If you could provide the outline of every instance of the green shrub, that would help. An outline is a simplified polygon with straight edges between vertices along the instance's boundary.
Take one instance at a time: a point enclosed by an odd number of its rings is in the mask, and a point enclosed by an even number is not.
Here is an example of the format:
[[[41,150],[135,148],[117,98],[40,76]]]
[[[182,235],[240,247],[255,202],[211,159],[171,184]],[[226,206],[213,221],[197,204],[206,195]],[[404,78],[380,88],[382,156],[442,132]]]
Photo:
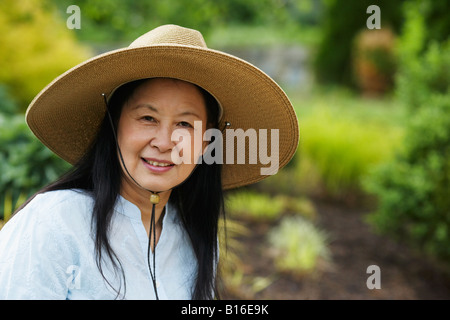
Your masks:
[[[294,159],[289,162],[295,164],[295,167],[291,168],[283,168],[275,175],[270,176],[263,180],[253,185],[252,189],[265,193],[274,194],[283,194],[289,196],[295,197],[307,194],[309,190],[314,189],[317,185],[318,177],[313,173],[314,168],[311,166],[307,168],[303,167],[304,162]],[[301,176],[296,172],[302,172],[306,173]],[[302,165],[301,169],[296,167]]]
[[[301,162],[303,157],[315,167],[328,194],[333,197],[341,199],[361,194],[361,180],[373,166],[388,159],[393,155],[395,148],[399,146],[402,135],[402,130],[396,127],[369,121],[356,120],[355,118],[344,116],[339,116],[325,108],[317,110],[302,122],[302,137],[299,149]]]
[[[34,136],[26,125],[23,116],[5,116],[0,113],[0,144],[2,147],[0,151],[0,218],[7,216],[12,212],[5,212],[5,208],[9,210],[14,210],[19,203],[23,199],[55,179],[63,172],[68,169],[69,165],[55,155],[38,140]],[[0,101],[1,107],[4,101]]]
[[[41,89],[57,76],[89,57],[90,52],[76,42],[73,32],[66,27],[65,20],[60,19],[55,12],[54,8],[46,0],[1,0],[0,5],[0,41],[2,49],[0,51],[0,83],[6,84],[11,90],[11,94],[18,100],[20,110],[24,111],[31,100]]]
[[[292,197],[280,194],[275,196],[271,196],[267,194],[251,190],[245,190],[230,193],[226,199],[226,208],[232,217],[265,222],[273,221],[281,217],[282,214],[292,214],[299,215],[312,220],[317,216],[316,208],[310,200],[304,197]]]
[[[450,94],[450,41],[441,45],[435,42],[431,43],[429,47],[423,55],[414,56],[409,60],[405,59],[404,65],[402,70],[397,77],[397,92],[398,98],[404,102],[413,112],[422,106],[427,106],[432,95],[446,95]]]
[[[279,195],[276,197],[284,202],[284,206],[283,211],[292,214],[299,215],[309,220],[314,220],[317,216],[317,212],[316,208],[311,200],[305,197],[292,197],[283,195]]]
[[[322,83],[331,83],[347,85],[353,85],[351,53],[353,40],[356,34],[361,30],[366,28],[366,21],[369,16],[366,12],[368,6],[375,4],[379,6],[381,11],[381,28],[389,26],[396,32],[400,26],[401,20],[401,5],[396,1],[392,1],[380,0],[375,2],[367,0],[346,0],[345,5],[340,1],[330,0],[324,2],[325,6],[325,10],[322,20],[321,40],[314,60],[314,69],[317,79]]]
[[[408,107],[409,119],[404,141],[404,147],[391,162],[381,165],[369,176],[364,187],[378,197],[378,208],[368,219],[382,232],[389,233],[418,247],[429,253],[450,261],[450,178],[450,40],[447,27],[449,22],[445,8],[449,8],[449,1],[436,1],[424,0],[407,2],[403,6],[405,21],[399,43],[399,71],[397,77],[397,97]]]
[[[414,112],[417,108],[427,105],[431,95],[442,94],[450,94],[450,40],[448,36],[448,32],[443,32],[442,27],[447,24],[450,27],[446,11],[443,10],[446,6],[447,12],[450,8],[450,2],[444,0],[434,1],[427,0],[422,2],[412,1],[405,3],[404,8],[405,21],[402,32],[398,45],[399,65],[399,70],[396,80],[396,92],[399,99]],[[440,7],[443,12],[438,12]],[[420,4],[420,10],[417,9]]]
[[[12,115],[16,112],[17,108],[17,104],[13,99],[10,94],[9,91],[5,85],[0,84],[0,114],[7,115]]]
[[[406,20],[403,33],[399,43],[400,69],[396,79],[397,85],[397,96],[401,100],[413,111],[427,103],[432,94],[445,94],[449,93],[450,87],[450,41],[439,43],[433,40],[428,40],[429,44],[427,47],[427,28],[425,18],[421,13],[409,6],[405,6],[405,10]]]
[[[280,271],[290,273],[294,275],[299,276],[310,273],[317,270],[321,260],[327,260],[331,257],[328,248],[328,236],[322,231],[318,229],[309,221],[297,216],[298,217],[285,217],[278,226],[273,228],[268,235],[268,241],[274,253],[275,266]]]
[[[164,24],[171,23],[199,30],[208,38],[208,33],[217,27],[237,25],[266,25],[282,24],[284,28],[289,23],[303,22],[294,20],[304,20],[303,17],[295,17],[294,13],[305,13],[298,5],[290,1],[285,3],[277,0],[249,0],[245,1],[239,0],[216,1],[206,0],[180,0],[160,1],[156,0],[138,1],[130,1],[104,0],[100,1],[84,0],[77,0],[76,4],[82,9],[82,28],[76,32],[80,39],[90,42],[117,42],[128,43],[133,39],[155,27]],[[51,0],[63,15],[69,5],[74,4],[74,0]],[[310,12],[307,17],[314,17],[316,13]]]
[[[406,134],[404,152],[399,154],[393,162],[382,165],[370,175],[365,183],[366,189],[378,197],[378,208],[370,217],[370,221],[382,232],[390,233],[401,239],[407,240],[429,252],[446,259],[450,260],[450,195],[450,95],[433,97],[424,107],[420,108],[410,122]]]
[[[323,88],[317,88],[308,96],[291,93],[293,103],[299,116],[300,134],[300,142],[294,162],[287,172],[283,169],[277,174],[261,182],[268,191],[275,192],[279,190],[288,195],[306,194],[320,197],[325,196],[353,204],[366,200],[364,191],[361,187],[361,180],[369,170],[380,163],[387,161],[394,156],[396,149],[400,147],[403,139],[406,111],[404,106],[391,98],[371,99],[362,98],[349,91],[342,88]]]
[[[278,218],[283,211],[285,203],[283,199],[278,197],[273,197],[252,191],[238,191],[240,192],[235,192],[227,196],[226,203],[226,207],[232,216],[254,220],[263,221],[272,221]]]

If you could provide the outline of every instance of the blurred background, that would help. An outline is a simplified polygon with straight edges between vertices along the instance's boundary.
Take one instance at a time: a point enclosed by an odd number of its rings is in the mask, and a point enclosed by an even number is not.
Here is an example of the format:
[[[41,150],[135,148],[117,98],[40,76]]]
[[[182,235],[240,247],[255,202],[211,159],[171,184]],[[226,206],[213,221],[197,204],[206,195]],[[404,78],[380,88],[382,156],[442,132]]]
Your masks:
[[[276,175],[250,187],[227,193],[227,247],[223,241],[221,255],[221,298],[252,299],[450,299],[450,29],[450,2],[446,0],[373,1],[359,0],[173,0],[163,1],[101,0],[2,0],[0,4],[0,229],[25,199],[68,169],[69,165],[56,157],[33,136],[24,121],[24,114],[33,97],[58,75],[86,59],[109,50],[125,47],[140,35],[162,24],[172,23],[200,30],[210,48],[222,50],[248,60],[273,77],[288,94],[298,115],[300,128],[300,144],[294,159]],[[69,29],[74,12],[66,9],[75,3],[80,9],[80,29]],[[369,29],[367,22],[379,18],[380,29]],[[366,9],[374,3],[381,10],[378,17]],[[379,273],[370,271],[371,264],[379,267]]]

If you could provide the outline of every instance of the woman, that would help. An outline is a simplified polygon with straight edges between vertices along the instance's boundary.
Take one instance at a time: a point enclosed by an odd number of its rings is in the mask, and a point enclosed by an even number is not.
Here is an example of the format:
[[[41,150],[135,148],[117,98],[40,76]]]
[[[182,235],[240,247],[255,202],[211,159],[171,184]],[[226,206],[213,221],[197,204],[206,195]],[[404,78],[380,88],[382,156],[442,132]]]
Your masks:
[[[204,137],[207,129],[231,129],[279,129],[278,142],[279,167],[283,166],[292,158],[298,143],[297,119],[288,98],[275,82],[257,68],[235,57],[207,48],[200,32],[167,24],[138,37],[128,48],[116,50],[93,58],[73,68],[50,83],[31,103],[26,115],[27,123],[38,138],[58,155],[74,165],[70,172],[29,199],[0,232],[0,299],[213,299],[216,294],[215,280],[218,255],[217,231],[219,218],[223,213],[223,190],[253,183],[264,178],[260,171],[266,163],[225,163],[201,161],[203,156],[213,144],[206,138],[198,145],[195,137]],[[228,152],[228,142],[214,147],[215,152]],[[233,151],[249,148],[239,145]]]

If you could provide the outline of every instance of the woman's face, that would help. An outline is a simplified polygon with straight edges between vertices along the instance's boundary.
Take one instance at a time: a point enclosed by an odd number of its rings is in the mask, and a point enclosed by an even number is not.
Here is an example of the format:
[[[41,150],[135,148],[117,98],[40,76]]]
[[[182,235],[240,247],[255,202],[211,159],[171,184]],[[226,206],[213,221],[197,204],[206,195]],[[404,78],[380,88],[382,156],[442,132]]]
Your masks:
[[[179,80],[158,78],[148,80],[138,87],[123,107],[118,126],[118,141],[126,168],[130,174],[141,186],[155,192],[169,190],[184,181],[191,173],[199,156],[203,151],[205,144],[194,152],[194,136],[202,137],[206,129],[207,117],[206,107],[203,96],[197,87],[192,84]],[[126,186],[137,190],[137,186],[124,174],[122,187]],[[183,157],[181,163],[172,157],[173,153]],[[194,121],[201,121],[201,126],[197,123],[194,129]],[[194,130],[201,131],[196,134]]]

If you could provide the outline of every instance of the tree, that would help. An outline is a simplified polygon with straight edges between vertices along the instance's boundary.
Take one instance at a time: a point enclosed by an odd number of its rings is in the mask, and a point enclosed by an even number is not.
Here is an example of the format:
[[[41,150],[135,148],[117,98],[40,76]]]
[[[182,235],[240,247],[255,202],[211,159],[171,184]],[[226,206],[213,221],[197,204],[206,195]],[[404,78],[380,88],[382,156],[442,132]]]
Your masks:
[[[92,54],[79,44],[74,36],[73,32],[67,29],[65,21],[55,14],[54,6],[44,0],[1,0],[0,5],[0,45],[1,49],[0,54],[0,82],[6,85],[18,104],[20,110],[24,111],[31,100],[42,88],[57,76],[88,57]]]

